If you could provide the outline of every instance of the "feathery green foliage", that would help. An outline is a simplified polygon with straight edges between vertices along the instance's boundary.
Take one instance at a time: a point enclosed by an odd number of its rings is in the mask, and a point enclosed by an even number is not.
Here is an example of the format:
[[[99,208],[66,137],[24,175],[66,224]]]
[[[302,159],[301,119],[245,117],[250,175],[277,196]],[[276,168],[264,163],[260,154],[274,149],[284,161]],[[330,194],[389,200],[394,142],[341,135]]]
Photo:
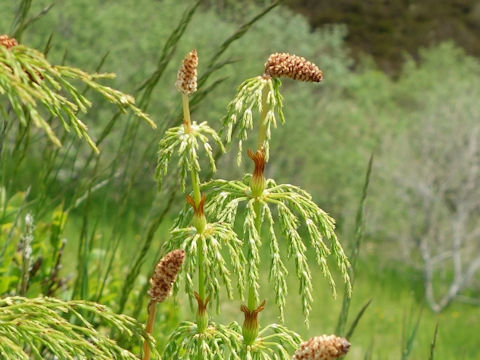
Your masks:
[[[81,82],[100,94],[109,102],[117,106],[123,111],[131,110],[135,115],[148,123],[151,127],[156,128],[155,123],[135,105],[135,101],[133,97],[97,82],[98,79],[113,78],[114,74],[89,74],[77,68],[51,65],[45,58],[43,54],[31,48],[21,45],[16,45],[9,49],[0,45],[0,95],[5,96],[8,100],[18,120],[25,128],[31,122],[37,127],[42,129],[55,145],[61,146],[61,142],[52,128],[52,124],[46,118],[44,113],[58,119],[66,131],[73,130],[78,137],[84,139],[94,151],[98,152],[96,145],[87,132],[87,127],[77,116],[78,112],[85,113],[92,104],[77,88],[72,79]],[[6,120],[8,109],[0,103],[0,111]]]
[[[58,299],[45,297],[29,299],[21,297],[7,297],[0,300],[0,355],[6,359],[47,359],[56,357],[62,359],[120,359],[131,360],[138,359],[135,355],[120,346],[103,331],[102,326],[106,326],[111,330],[117,330],[129,336],[133,343],[148,340],[153,352],[158,355],[155,349],[154,340],[148,337],[144,331],[143,326],[128,316],[116,314],[104,306],[86,301],[63,301]],[[86,319],[95,318],[95,323]]]
[[[193,197],[187,194],[187,201],[194,211],[183,209],[178,218],[163,252],[180,247],[186,251],[187,259],[184,267],[185,289],[191,300],[193,294],[198,303],[197,324],[186,323],[178,328],[170,338],[165,354],[187,357],[227,358],[219,346],[211,351],[209,339],[207,306],[211,297],[215,299],[219,310],[219,278],[224,282],[230,299],[232,295],[230,277],[219,243],[223,243],[228,247],[232,266],[237,274],[240,294],[245,286],[248,290],[248,305],[242,305],[241,309],[245,316],[240,345],[242,359],[289,359],[289,347],[296,348],[301,341],[298,335],[282,326],[275,325],[267,326],[263,331],[259,331],[258,315],[264,309],[265,301],[259,305],[259,280],[260,250],[263,242],[262,223],[266,223],[270,245],[270,280],[274,284],[276,301],[280,309],[280,317],[283,322],[287,291],[286,280],[287,271],[279,248],[278,231],[288,240],[288,256],[294,258],[305,320],[307,324],[311,307],[313,286],[306,254],[307,248],[299,233],[300,224],[307,229],[317,262],[335,294],[335,284],[327,264],[327,256],[332,253],[351,294],[348,270],[350,265],[336,236],[334,220],[314,203],[310,194],[291,184],[279,185],[272,179],[266,180],[263,174],[268,155],[269,142],[271,138],[271,125],[276,126],[275,112],[279,113],[283,124],[282,98],[279,92],[280,83],[278,79],[263,75],[243,82],[236,97],[228,106],[228,113],[223,122],[223,130],[226,134],[227,142],[231,142],[234,127],[239,127],[239,145],[241,157],[242,142],[247,139],[247,132],[253,128],[252,107],[258,108],[259,116],[257,151],[247,153],[256,165],[253,176],[245,176],[242,181],[213,180],[200,185],[200,165],[197,152],[198,144],[195,138],[198,132],[196,123],[191,123],[188,94],[196,89],[198,59],[195,53],[189,52],[178,74],[180,84],[190,84],[182,94],[183,112],[184,117],[182,126],[169,129],[160,143],[157,170],[157,178],[160,184],[176,147],[179,159],[181,188],[185,192],[185,179],[190,172]],[[243,201],[247,204],[243,226],[243,245],[234,231],[238,208]],[[210,146],[205,146],[212,173],[215,169],[215,162]],[[198,293],[193,291],[194,287],[193,276],[198,273]],[[206,214],[218,221],[207,225]],[[210,135],[221,144],[215,132],[208,127]],[[230,358],[237,359],[236,348],[232,348]],[[209,201],[204,209],[205,197],[202,192],[208,193]],[[207,144],[207,137],[203,135],[202,143]],[[280,219],[275,223],[273,212]],[[237,123],[237,115],[241,116],[241,121]],[[269,330],[273,330],[273,334],[265,335]],[[330,241],[328,247],[323,239]],[[190,68],[184,67],[188,61]],[[190,221],[192,226],[185,227]]]
[[[195,360],[199,359],[214,360],[232,359],[233,360],[242,360],[239,356],[241,340],[241,332],[238,331],[238,325],[233,323],[228,326],[221,325],[211,322],[205,331],[199,332],[198,325],[192,322],[186,321],[180,323],[170,337],[163,356],[167,359],[176,359]]]
[[[267,326],[260,331],[256,340],[253,344],[248,346],[242,345],[242,329],[238,324],[234,322],[226,326],[216,324],[211,322],[206,332],[198,334],[195,323],[186,321],[181,323],[172,335],[163,355],[167,358],[198,359],[215,359],[242,360],[246,359],[253,360],[287,360],[291,358],[290,352],[300,344],[301,338],[294,332],[279,324],[272,324]]]
[[[286,268],[280,252],[278,237],[280,232],[288,241],[289,256],[295,258],[296,274],[300,283],[299,293],[302,298],[304,313],[307,319],[311,308],[312,296],[312,283],[310,271],[307,259],[307,248],[298,231],[300,225],[306,227],[309,235],[311,245],[314,250],[316,260],[324,275],[328,280],[335,295],[335,284],[327,263],[327,258],[331,253],[337,260],[337,264],[345,281],[350,293],[348,273],[349,263],[337,238],[334,231],[334,220],[313,202],[310,195],[298,187],[289,184],[277,185],[273,179],[267,180],[267,186],[262,195],[258,200],[262,207],[260,219],[256,219],[254,204],[257,198],[252,196],[249,185],[251,176],[246,175],[242,181],[213,180],[202,185],[202,190],[210,194],[210,200],[207,204],[207,211],[223,222],[235,224],[240,205],[246,201],[246,213],[244,223],[244,237],[253,266],[248,278],[254,281],[254,286],[258,291],[259,265],[259,248],[266,240],[270,241],[270,279],[275,289],[277,303],[280,310],[280,315],[283,320],[287,293],[286,276]],[[257,220],[268,228],[265,238],[256,228]],[[278,215],[281,224],[275,224],[273,213]],[[324,241],[329,240],[329,247]]]
[[[205,122],[199,124],[193,122],[188,132],[183,125],[168,129],[160,142],[159,146],[156,176],[160,188],[162,183],[162,179],[167,173],[169,163],[174,153],[178,153],[178,166],[180,170],[180,182],[182,191],[185,191],[185,185],[186,177],[193,171],[200,172],[200,166],[197,153],[199,148],[199,144],[201,144],[208,158],[212,173],[216,171],[216,167],[211,145],[208,141],[208,136],[212,137],[220,149],[224,152],[224,147],[220,138],[215,131]]]
[[[258,76],[245,80],[239,87],[236,96],[228,105],[227,110],[227,114],[223,119],[223,124],[225,135],[226,144],[231,143],[233,130],[237,129],[238,145],[237,164],[240,165],[242,157],[243,142],[248,139],[248,131],[253,129],[253,111],[256,110],[261,114],[266,128],[266,134],[265,138],[259,146],[263,146],[265,150],[265,155],[267,162],[269,157],[269,141],[271,137],[271,126],[276,127],[277,125],[275,113],[277,113],[280,119],[282,124],[286,121],[282,110],[283,104],[283,99],[279,91],[282,82],[277,78]]]
[[[232,271],[235,276],[239,285],[239,294],[243,293],[245,259],[242,250],[242,242],[231,228],[229,224],[219,222],[217,223],[208,223],[204,231],[200,235],[193,226],[185,228],[174,228],[171,232],[171,239],[165,243],[163,254],[178,248],[184,249],[189,254],[197,254],[198,250],[204,254],[205,258],[204,266],[206,291],[208,295],[216,305],[217,311],[219,311],[220,303],[220,287],[219,280],[223,282],[229,299],[233,299],[232,283],[231,279]],[[196,256],[187,256],[183,267],[180,273],[184,280],[185,284],[185,292],[193,299],[194,284],[192,276],[196,271],[198,265]],[[228,251],[223,251],[225,247]],[[228,255],[228,261],[225,259]]]
[[[290,353],[296,349],[302,341],[298,334],[279,324],[271,324],[260,330],[257,338],[253,344],[248,346],[244,346],[241,353],[241,359],[258,360],[268,360],[272,359],[279,360],[287,360],[291,359]]]
[[[416,116],[425,103],[416,101],[419,92],[431,94],[432,98],[438,98],[439,94],[430,91],[439,67],[427,68],[420,62],[417,69],[407,68],[408,79],[403,75],[395,84],[373,69],[372,64],[365,64],[354,73],[348,70],[349,57],[343,57],[342,35],[336,35],[334,28],[311,32],[302,19],[282,9],[270,16],[226,55],[248,59],[234,67],[224,66],[222,76],[230,77],[216,89],[214,102],[209,95],[206,99],[209,106],[198,106],[198,119],[216,119],[234,85],[242,74],[251,74],[262,61],[258,57],[282,47],[306,56],[315,56],[328,76],[320,89],[284,81],[285,95],[288,101],[285,111],[286,118],[298,120],[278,130],[269,150],[278,161],[269,169],[279,184],[290,181],[305,186],[337,220],[342,233],[348,231],[356,202],[354,198],[361,188],[363,160],[371,149],[375,130],[388,138],[390,132],[385,132],[385,118],[391,118],[403,128],[408,126],[396,107]],[[0,242],[14,240],[7,248],[15,253],[10,273],[21,269],[21,252],[15,252],[25,213],[32,211],[38,221],[36,233],[40,230],[40,222],[49,222],[51,209],[64,200],[70,204],[81,198],[68,220],[67,233],[69,245],[76,242],[78,210],[86,215],[85,238],[88,244],[84,259],[90,275],[88,279],[89,295],[102,302],[117,307],[122,285],[127,283],[133,291],[122,312],[138,314],[144,281],[147,276],[150,261],[158,257],[158,245],[165,241],[164,231],[155,231],[153,225],[165,215],[165,205],[180,192],[170,186],[174,181],[164,182],[165,198],[159,194],[154,201],[157,205],[147,213],[142,205],[151,200],[155,191],[149,165],[154,149],[147,127],[140,127],[137,135],[120,138],[122,130],[115,126],[102,146],[102,163],[93,169],[95,160],[83,166],[85,146],[78,152],[76,138],[64,134],[59,122],[54,132],[65,146],[61,150],[44,141],[42,131],[32,132],[31,146],[27,146],[28,135],[20,142],[27,129],[20,128],[17,140],[21,151],[4,152],[0,177],[8,179],[4,184],[11,194],[32,184],[30,197],[18,207],[19,221],[4,226]],[[77,7],[57,3],[50,16],[34,25],[24,36],[25,40],[41,49],[52,26],[58,26],[53,40],[49,59],[58,58],[67,46],[69,55],[65,58],[88,69],[92,58],[108,46],[113,32],[135,34],[128,46],[133,50],[118,57],[125,45],[122,40],[111,44],[113,57],[108,65],[120,74],[115,86],[126,89],[131,84],[138,83],[144,69],[151,70],[159,44],[164,44],[168,32],[175,27],[172,13],[178,15],[194,1],[175,3],[169,0],[161,2],[161,10],[157,22],[148,21],[149,32],[156,38],[147,37],[142,26],[129,27],[153,7],[146,1],[138,3],[130,1],[113,2],[101,7],[100,11],[87,0],[80,0]],[[402,301],[410,296],[412,283],[371,270],[359,278],[357,299],[365,301],[376,291],[377,282],[389,282],[378,295],[362,319],[370,327],[360,324],[355,335],[355,357],[367,348],[370,338],[374,336],[376,341],[375,357],[393,357],[392,352],[398,352],[398,341],[391,336],[398,323],[398,308],[402,307]],[[438,335],[437,357],[454,356],[476,358],[477,348],[462,323],[469,315],[468,308],[456,303],[442,315],[447,326]],[[215,52],[215,46],[203,39],[210,38],[221,44],[222,34],[236,25],[226,26],[221,17],[212,17],[210,9],[203,9],[194,19],[195,31],[187,31],[177,47],[182,50],[195,45],[194,40],[199,37],[203,48]],[[324,293],[324,287],[315,281],[319,272],[312,268],[315,306],[311,314],[313,328],[301,330],[302,335],[312,335],[335,323],[332,313],[337,307]],[[164,127],[173,120],[176,106],[165,83],[172,83],[169,66],[153,96],[163,101],[151,103],[150,111],[166,115],[159,118]],[[173,302],[162,306],[161,322],[157,328],[158,339],[163,343],[180,315]],[[99,147],[98,137],[94,137],[103,127],[108,104],[96,101],[85,120]],[[416,337],[425,345],[413,347],[411,358],[418,356],[432,336],[426,322],[434,322],[435,315],[427,313]],[[462,72],[462,64],[456,60],[448,65],[458,76],[456,83],[477,79],[475,71]],[[302,316],[294,293],[287,302],[286,321],[297,326],[292,320]],[[218,166],[221,174],[235,175],[234,161],[224,162]],[[150,245],[138,268],[132,265],[144,241]],[[71,254],[67,245],[63,276],[69,276]],[[17,166],[16,159],[7,159],[11,155],[19,158],[26,154],[18,171],[4,164],[9,162]],[[9,121],[7,131],[10,138],[14,138],[17,123]],[[369,235],[380,225],[391,226],[385,222],[373,220]],[[261,316],[276,321],[276,312],[266,310]],[[450,59],[448,50],[441,55],[431,52],[434,59]],[[132,53],[143,61],[141,69],[131,60]],[[56,293],[70,294],[71,287],[68,283]],[[391,215],[387,210],[384,217],[397,223],[400,217]],[[381,266],[374,257],[368,267],[377,269]],[[133,281],[124,274],[132,269],[137,271]],[[48,245],[48,238],[34,235],[34,239]],[[87,49],[78,46],[79,41],[95,44]],[[290,288],[296,285],[293,275],[287,279]],[[170,164],[170,179],[175,179],[174,165]],[[458,104],[455,111],[465,114],[465,108]],[[414,291],[421,293],[419,284],[414,280]],[[70,31],[59,33],[58,29],[66,25]],[[283,237],[278,230],[279,247],[283,245]],[[84,32],[78,30],[79,23],[87,25]],[[91,185],[91,192],[85,187],[85,178]],[[16,289],[20,278],[16,277],[12,287]],[[9,275],[1,277],[1,282],[10,281]],[[393,272],[400,267],[395,264],[388,268]],[[77,11],[82,7],[87,8],[83,16]],[[230,317],[228,304],[223,318]],[[112,207],[112,198],[117,205],[121,196],[121,205]],[[391,206],[386,200],[381,211]],[[262,251],[261,259],[271,260]],[[372,242],[366,250],[376,250]],[[290,262],[282,258],[290,272]],[[395,296],[385,295],[385,287]],[[273,218],[277,221],[276,210],[272,208]],[[392,193],[379,187],[377,192]],[[383,239],[383,233],[376,233],[376,238]],[[362,305],[353,300],[352,308]],[[244,200],[238,210],[241,217]],[[92,36],[97,36],[98,42],[92,42]],[[123,20],[112,26],[118,17]],[[149,145],[150,153],[142,152]],[[92,9],[99,15],[91,17]],[[121,123],[115,118],[111,125]],[[279,159],[281,153],[290,155]],[[411,272],[408,278],[417,279]],[[379,85],[381,91],[372,91]],[[40,207],[41,215],[34,210]],[[14,210],[9,219],[18,213]],[[266,273],[259,273],[262,280]],[[130,11],[135,5],[138,11]],[[398,295],[394,288],[398,283]],[[120,159],[116,164],[111,159]],[[437,88],[449,89],[443,85]]]

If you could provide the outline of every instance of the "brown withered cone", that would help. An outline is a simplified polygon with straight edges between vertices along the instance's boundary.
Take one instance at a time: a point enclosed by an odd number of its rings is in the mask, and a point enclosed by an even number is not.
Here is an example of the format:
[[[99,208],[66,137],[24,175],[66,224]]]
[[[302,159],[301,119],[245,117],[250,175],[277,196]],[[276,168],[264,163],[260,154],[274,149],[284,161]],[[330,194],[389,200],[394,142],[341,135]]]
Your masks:
[[[8,49],[18,45],[18,43],[15,38],[10,38],[8,35],[4,34],[2,35],[0,35],[0,46],[2,46]]]
[[[265,152],[263,148],[258,150],[254,153],[252,150],[248,149],[247,152],[249,158],[254,161],[255,167],[254,171],[253,176],[259,178],[264,176],[264,171],[266,163],[265,156]]]
[[[197,76],[198,58],[196,50],[194,49],[187,54],[184,59],[178,71],[177,76],[176,86],[179,91],[185,94],[190,95],[197,91]]]
[[[323,73],[316,65],[302,57],[296,55],[292,55],[288,53],[275,53],[270,56],[265,64],[265,74],[274,77],[287,77],[296,80],[316,82],[322,81],[323,77]]]
[[[334,335],[322,335],[320,336],[314,337],[307,341],[302,343],[293,356],[292,360],[334,360],[346,354],[350,347],[350,343],[344,338],[338,337]]]
[[[170,294],[173,284],[185,258],[185,251],[180,249],[171,251],[165,255],[156,266],[154,274],[150,280],[151,287],[148,293],[151,298],[151,301],[158,302],[163,302]]]

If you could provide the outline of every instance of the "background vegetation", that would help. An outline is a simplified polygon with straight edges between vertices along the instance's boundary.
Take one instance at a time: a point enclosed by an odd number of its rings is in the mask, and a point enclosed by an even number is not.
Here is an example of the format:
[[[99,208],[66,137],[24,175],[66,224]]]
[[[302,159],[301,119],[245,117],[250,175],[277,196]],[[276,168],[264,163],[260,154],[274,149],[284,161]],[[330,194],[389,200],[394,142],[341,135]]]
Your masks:
[[[208,91],[193,116],[217,128],[236,87],[245,79],[261,72],[266,58],[271,52],[286,51],[314,60],[325,72],[324,84],[313,86],[284,81],[286,125],[277,129],[271,152],[281,160],[271,159],[266,174],[310,190],[317,202],[337,219],[341,241],[347,249],[354,246],[355,218],[369,156],[376,153],[367,203],[366,235],[361,248],[351,312],[355,314],[369,299],[373,299],[353,337],[350,358],[400,358],[427,359],[436,322],[440,323],[435,356],[440,359],[474,359],[480,355],[474,334],[480,330],[478,303],[478,271],[450,305],[437,315],[426,306],[409,355],[402,352],[425,300],[425,258],[420,250],[422,242],[439,249],[450,250],[452,236],[462,231],[461,255],[467,265],[478,257],[478,213],[480,201],[478,172],[479,150],[472,145],[479,140],[478,128],[480,84],[480,62],[451,41],[419,50],[418,57],[403,60],[394,79],[384,72],[369,55],[353,56],[347,41],[356,30],[340,24],[318,26],[313,30],[305,18],[284,7],[276,8],[252,26],[246,34],[230,45],[205,87]],[[48,49],[48,60],[94,71],[98,68],[118,75],[108,85],[136,95],[142,108],[148,112],[159,127],[155,132],[127,116],[115,118],[116,110],[98,99],[85,120],[93,137],[99,143],[101,154],[94,158],[89,147],[66,135],[61,150],[54,149],[41,132],[31,131],[27,147],[15,149],[16,139],[24,135],[20,128],[10,128],[8,141],[1,152],[0,179],[2,208],[20,209],[17,219],[2,218],[2,225],[14,223],[15,237],[20,239],[27,211],[35,218],[34,259],[42,257],[66,238],[58,297],[94,300],[135,317],[144,317],[144,286],[172,219],[164,210],[171,201],[175,206],[174,175],[159,194],[153,177],[157,144],[166,127],[178,120],[180,106],[173,88],[177,67],[186,52],[195,47],[200,56],[199,74],[209,71],[208,62],[224,40],[257,13],[265,2],[246,2],[240,11],[228,2],[205,2],[194,14],[150,98],[137,91],[157,67],[166,42],[192,1],[123,0],[119,1],[78,0],[58,3],[28,28],[20,41],[37,49]],[[298,329],[301,305],[289,300],[287,325],[305,337],[334,331],[342,299],[332,300],[322,279],[316,282],[315,302],[310,329]],[[162,344],[171,326],[189,309],[180,298],[180,311],[172,300],[161,307],[156,336]],[[432,281],[436,293],[443,293],[456,278],[451,256],[436,265]],[[1,2],[0,34],[9,32],[18,5],[13,2]],[[246,170],[236,168],[234,152],[222,158],[218,166],[222,178],[236,178]],[[221,310],[226,321],[238,316],[238,303]],[[32,4],[31,15],[39,14],[51,2],[40,0]],[[466,206],[467,220],[454,228],[460,207]],[[261,314],[272,321],[279,315],[272,309]],[[31,287],[26,294],[33,297],[45,290]],[[125,277],[133,279],[126,297]],[[473,190],[465,191],[466,180],[474,182]],[[142,249],[148,249],[145,259],[141,257]]]

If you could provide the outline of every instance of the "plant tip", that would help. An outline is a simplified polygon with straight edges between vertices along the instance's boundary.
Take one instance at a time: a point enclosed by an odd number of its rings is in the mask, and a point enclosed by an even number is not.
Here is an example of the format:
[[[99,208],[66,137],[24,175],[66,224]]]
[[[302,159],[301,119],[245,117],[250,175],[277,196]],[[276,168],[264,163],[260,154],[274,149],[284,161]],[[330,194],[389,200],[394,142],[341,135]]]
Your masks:
[[[154,274],[150,280],[151,288],[148,293],[152,301],[157,302],[163,302],[170,294],[173,284],[180,269],[185,259],[185,251],[181,249],[177,249],[170,252],[165,255],[156,266]]]
[[[294,55],[287,53],[275,53],[270,56],[265,64],[265,75],[273,77],[285,77],[297,80],[315,82],[319,82],[323,80],[323,72],[313,63],[300,56]]]
[[[15,46],[19,45],[18,44],[17,40],[14,38],[10,38],[8,35],[4,34],[2,35],[0,35],[0,46],[2,46],[8,49],[8,50]]]
[[[314,337],[305,342],[302,343],[293,356],[292,360],[334,360],[344,355],[349,351],[351,344],[344,338],[338,337],[334,335],[322,335],[320,336]]]
[[[197,74],[198,60],[197,51],[194,49],[187,54],[184,59],[178,71],[177,75],[176,88],[181,92],[187,95],[190,95],[197,91]]]

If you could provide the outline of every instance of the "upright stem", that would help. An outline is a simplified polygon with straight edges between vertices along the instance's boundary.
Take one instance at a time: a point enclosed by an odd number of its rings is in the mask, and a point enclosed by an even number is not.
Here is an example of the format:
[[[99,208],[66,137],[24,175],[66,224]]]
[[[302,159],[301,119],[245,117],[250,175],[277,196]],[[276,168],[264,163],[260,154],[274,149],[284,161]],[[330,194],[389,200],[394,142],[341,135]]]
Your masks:
[[[203,244],[204,240],[200,237],[197,249],[198,275],[198,294],[200,299],[204,304],[207,301],[206,297],[205,280]],[[193,198],[195,203],[195,207],[198,207],[201,201],[200,181],[198,172],[192,169],[191,172],[191,178],[193,194]],[[191,132],[191,120],[189,106],[189,99],[187,94],[182,93],[183,121],[186,134]],[[197,321],[198,331],[201,332],[205,331],[208,321],[208,314],[202,308],[201,310],[200,303],[197,315]]]
[[[156,302],[151,300],[149,303],[148,308],[148,318],[146,326],[146,330],[147,334],[152,335],[155,317],[157,303]],[[142,360],[149,360],[150,358],[150,348],[147,339],[145,339],[144,344],[144,350],[143,355],[144,353]]]
[[[256,301],[255,290],[252,282],[249,286],[248,301],[248,308],[251,312],[252,311],[256,308],[257,299]],[[251,266],[250,264],[249,266]]]
[[[268,94],[268,86],[264,86],[262,92],[262,110],[260,116],[259,122],[258,133],[257,150],[261,150],[265,141],[266,137],[266,132],[267,128],[265,122],[266,117],[268,112],[268,106],[267,102]],[[254,282],[250,282],[248,292],[248,308],[251,312],[257,308],[257,300],[255,294]],[[255,215],[255,225],[257,232],[260,237],[261,227],[261,204],[259,201],[255,201],[254,205]],[[248,266],[253,266],[250,262]]]
[[[195,202],[195,206],[197,206],[197,208],[199,204],[201,199],[200,182],[198,172],[197,172],[194,170],[192,170],[191,173],[191,177],[193,193],[193,197]]]
[[[253,281],[249,283],[248,304],[248,308],[251,312],[257,308],[257,299],[255,294],[255,290]],[[257,232],[260,237],[261,225],[261,209],[262,205],[258,200],[254,202],[255,218],[255,225]],[[252,265],[250,261],[248,267],[251,267]]]
[[[200,243],[197,249],[197,255],[199,267],[198,272],[199,294],[200,298],[204,301],[206,300],[205,281],[204,264],[203,242],[203,239],[200,239]]]
[[[205,283],[204,264],[203,241],[202,237],[199,242],[197,250],[198,266],[198,271],[199,293],[200,297],[204,302],[206,298],[205,289]],[[201,200],[200,183],[199,177],[197,171],[191,170],[191,176],[193,192],[193,197],[195,202],[195,206],[199,206]]]
[[[260,116],[260,118],[258,132],[257,150],[263,149],[262,148],[266,138],[266,132],[267,128],[265,122],[266,117],[268,112],[268,103],[267,105],[268,93],[269,91],[268,86],[264,85],[262,92],[262,107],[261,105],[262,110]]]
[[[185,130],[186,134],[191,132],[191,121],[189,107],[189,102],[188,95],[183,93],[182,94],[182,101],[183,113],[184,117],[183,119],[183,123]]]
[[[257,305],[257,298],[255,292],[254,282],[250,281],[249,287],[248,302],[247,306],[242,305],[241,309],[244,314],[245,318],[242,328],[243,342],[245,348],[254,344],[258,337],[259,329],[258,314],[264,309],[265,301],[264,301],[259,305]],[[262,203],[258,199],[254,202],[255,220],[255,227],[258,234],[260,237],[261,225],[261,219]],[[251,260],[247,265],[251,268],[253,265]],[[250,269],[248,271],[250,274]]]

